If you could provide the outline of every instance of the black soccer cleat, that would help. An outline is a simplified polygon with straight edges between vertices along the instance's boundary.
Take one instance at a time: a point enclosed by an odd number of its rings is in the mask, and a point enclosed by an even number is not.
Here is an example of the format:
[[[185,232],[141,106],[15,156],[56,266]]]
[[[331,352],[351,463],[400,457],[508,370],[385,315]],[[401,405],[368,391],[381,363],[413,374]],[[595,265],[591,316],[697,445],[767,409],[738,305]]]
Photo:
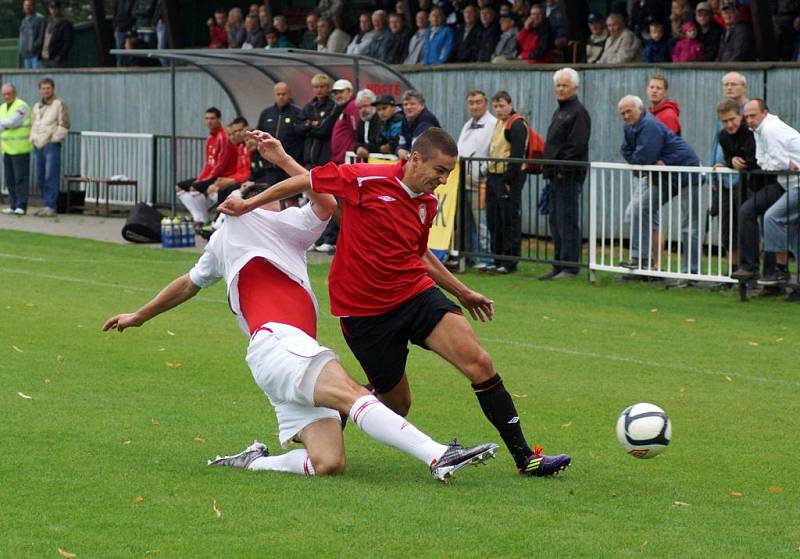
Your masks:
[[[444,454],[430,466],[431,473],[434,478],[446,484],[455,472],[468,465],[477,465],[484,462],[489,459],[494,457],[499,446],[493,443],[487,443],[468,448],[466,448],[459,444],[454,438]]]
[[[531,455],[525,459],[523,466],[519,467],[518,471],[521,475],[537,477],[546,477],[556,475],[571,465],[571,457],[566,454],[562,454],[551,456],[542,454],[543,448],[537,445]]]

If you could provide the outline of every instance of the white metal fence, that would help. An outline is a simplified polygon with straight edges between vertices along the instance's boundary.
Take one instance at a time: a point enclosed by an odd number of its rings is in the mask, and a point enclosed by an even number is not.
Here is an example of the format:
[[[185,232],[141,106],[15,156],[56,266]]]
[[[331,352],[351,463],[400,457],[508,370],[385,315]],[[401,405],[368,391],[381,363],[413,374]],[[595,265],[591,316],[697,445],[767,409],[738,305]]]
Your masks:
[[[736,250],[733,214],[740,193],[734,185],[739,175],[733,170],[702,167],[635,166],[611,163],[592,163],[590,174],[590,209],[589,253],[590,272],[603,271],[667,278],[734,283],[730,276],[733,267],[730,255]]]

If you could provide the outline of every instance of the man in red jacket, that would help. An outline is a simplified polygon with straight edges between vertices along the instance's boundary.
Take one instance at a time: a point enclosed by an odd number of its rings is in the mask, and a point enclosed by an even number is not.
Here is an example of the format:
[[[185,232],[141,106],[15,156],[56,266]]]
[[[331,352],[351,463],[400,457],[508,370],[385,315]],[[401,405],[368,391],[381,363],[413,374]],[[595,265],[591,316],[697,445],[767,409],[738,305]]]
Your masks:
[[[211,107],[205,111],[205,123],[210,131],[205,144],[206,162],[198,177],[180,181],[176,186],[177,197],[191,214],[196,228],[200,227],[208,221],[208,206],[205,194],[207,190],[218,178],[233,175],[236,169],[237,157],[236,149],[228,137],[227,133],[221,124],[221,112],[216,107]]]
[[[529,16],[525,21],[517,36],[517,41],[519,45],[519,58],[529,63],[548,63],[553,61],[555,35],[545,15],[544,9],[540,4],[536,4],[531,7]]]
[[[680,108],[677,102],[669,99],[668,80],[662,75],[655,75],[650,78],[647,89],[647,97],[650,103],[648,111],[652,114],[668,128],[676,134],[681,136],[681,127],[679,119],[680,113]]]
[[[251,150],[246,141],[248,121],[242,117],[237,117],[228,126],[228,133],[231,143],[235,146],[236,154],[236,165],[233,174],[220,177],[208,188],[206,194],[209,204],[213,205],[224,200],[230,193],[238,188],[250,178],[251,170]]]
[[[330,161],[340,164],[344,163],[346,152],[354,150],[357,137],[357,132],[360,119],[360,114],[355,102],[352,83],[347,80],[341,79],[335,82],[332,88],[332,92],[337,105],[341,107],[340,115],[333,128],[331,143],[331,156]]]

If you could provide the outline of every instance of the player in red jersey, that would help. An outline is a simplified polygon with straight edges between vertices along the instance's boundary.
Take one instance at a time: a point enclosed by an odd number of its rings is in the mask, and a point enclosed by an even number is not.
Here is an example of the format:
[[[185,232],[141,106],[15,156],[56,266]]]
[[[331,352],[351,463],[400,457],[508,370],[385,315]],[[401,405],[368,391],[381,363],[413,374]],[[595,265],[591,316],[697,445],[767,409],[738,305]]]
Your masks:
[[[474,319],[491,320],[494,311],[492,301],[467,287],[445,268],[427,248],[428,236],[438,205],[434,190],[446,182],[457,161],[457,146],[451,136],[441,129],[433,127],[418,137],[409,160],[392,165],[370,164],[338,165],[330,163],[281,182],[250,200],[229,199],[219,209],[228,215],[240,215],[261,204],[285,198],[307,190],[335,195],[341,201],[341,230],[329,280],[332,313],[340,318],[345,339],[364,370],[380,400],[401,415],[407,414],[411,403],[411,394],[405,370],[409,342],[434,351],[455,366],[470,382],[485,415],[501,435],[521,475],[552,476],[570,465],[571,459],[566,453],[553,456],[543,455],[539,446],[532,450],[525,439],[513,401],[496,371],[489,355],[480,345],[475,333],[458,306],[445,297],[436,285],[454,295]]]
[[[367,434],[380,442],[397,448],[425,462],[434,478],[445,481],[455,472],[467,465],[480,463],[494,455],[498,445],[489,443],[466,448],[454,442],[448,446],[437,443],[388,408],[348,376],[333,352],[316,341],[317,306],[307,273],[305,248],[322,233],[336,207],[336,201],[331,195],[311,194],[311,203],[303,208],[290,208],[284,211],[270,211],[264,206],[245,216],[229,219],[212,237],[203,254],[190,272],[174,280],[153,299],[135,312],[113,316],[103,325],[103,331],[140,326],[156,316],[188,300],[204,288],[224,279],[228,286],[228,302],[242,329],[250,338],[246,357],[255,381],[268,397],[277,414],[280,443],[285,447],[292,439],[300,442],[306,447],[272,457],[263,444],[257,442],[235,455],[216,458],[208,464],[259,470],[286,471],[306,475],[339,474],[344,466],[344,450],[340,416],[348,416]],[[288,157],[278,141],[258,131],[254,136],[265,140],[260,147],[261,155],[282,167],[289,174],[307,174],[305,169]]]

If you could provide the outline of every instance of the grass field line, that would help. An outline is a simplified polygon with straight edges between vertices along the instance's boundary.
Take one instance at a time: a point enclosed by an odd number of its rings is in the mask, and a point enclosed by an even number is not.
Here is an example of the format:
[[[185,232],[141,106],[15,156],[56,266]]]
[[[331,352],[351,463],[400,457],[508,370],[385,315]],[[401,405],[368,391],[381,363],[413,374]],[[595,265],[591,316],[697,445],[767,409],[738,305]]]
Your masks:
[[[737,378],[754,382],[792,386],[800,386],[800,382],[768,378],[729,371],[718,371],[683,365],[677,365],[650,360],[611,354],[570,349],[561,347],[549,346],[501,338],[482,338],[483,342],[522,347],[529,349],[604,360],[608,361],[628,363],[643,366],[705,375]],[[157,289],[103,282],[82,278],[0,267],[0,272],[5,273],[16,274],[77,284],[155,294]],[[225,300],[199,296],[193,299],[205,302],[228,305]],[[334,318],[326,313],[321,313],[324,318]]]
[[[80,278],[15,269],[10,268],[0,267],[0,272],[6,273],[23,275],[77,284],[117,289],[121,289],[138,292],[153,294],[157,293],[159,288],[148,288],[96,281],[84,278]],[[199,296],[197,296],[192,299],[205,302],[227,305],[227,301],[220,299],[216,299]]]
[[[677,365],[655,361],[611,354],[569,349],[560,347],[548,346],[500,338],[481,338],[482,342],[502,344],[537,350],[576,356],[593,358],[616,362],[620,362],[644,366],[712,376],[730,377],[754,382],[792,386],[800,386],[800,382],[794,381],[766,378],[768,377],[750,375],[728,371],[718,371],[683,365]]]
[[[16,254],[0,253],[0,259],[10,259],[44,263],[49,262],[83,263],[90,264],[120,263],[139,264],[146,263],[147,265],[158,264],[167,264],[174,265],[176,262],[169,260],[145,260],[129,258],[105,258],[101,259],[75,258],[70,256],[56,257],[50,256],[46,257],[15,255]]]

